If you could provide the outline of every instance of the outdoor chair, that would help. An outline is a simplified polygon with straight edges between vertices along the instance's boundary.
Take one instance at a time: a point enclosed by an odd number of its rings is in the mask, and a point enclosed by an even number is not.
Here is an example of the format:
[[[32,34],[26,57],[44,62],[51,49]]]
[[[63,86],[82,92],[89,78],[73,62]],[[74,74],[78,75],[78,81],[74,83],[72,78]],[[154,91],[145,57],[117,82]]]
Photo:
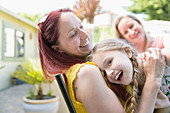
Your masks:
[[[70,112],[71,113],[76,113],[75,109],[69,95],[67,90],[66,85],[63,79],[63,75],[61,74],[57,74],[55,77],[61,91],[67,106]]]

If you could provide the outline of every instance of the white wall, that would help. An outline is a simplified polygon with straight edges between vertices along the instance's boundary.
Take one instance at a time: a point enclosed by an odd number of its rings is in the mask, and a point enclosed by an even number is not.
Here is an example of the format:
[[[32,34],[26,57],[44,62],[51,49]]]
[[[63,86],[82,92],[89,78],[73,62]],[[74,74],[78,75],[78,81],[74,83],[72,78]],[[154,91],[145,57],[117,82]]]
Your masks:
[[[151,21],[147,21],[144,23],[144,27],[146,31],[150,33],[151,36],[168,35],[170,35],[170,21],[165,21],[157,20],[153,20]]]
[[[14,26],[18,26],[18,27],[23,29],[25,33],[25,58],[30,57],[38,57],[38,48],[37,50],[38,44],[38,33],[37,28],[34,27],[25,23],[22,21],[11,16],[4,13],[0,12],[0,65],[5,65],[5,67],[4,68],[0,68],[0,91],[5,89],[11,86],[11,73],[12,73],[16,70],[17,66],[23,61],[6,60],[3,60],[2,57],[2,25],[3,27],[2,22],[5,21],[14,25]],[[32,35],[32,39],[31,40],[30,35]]]

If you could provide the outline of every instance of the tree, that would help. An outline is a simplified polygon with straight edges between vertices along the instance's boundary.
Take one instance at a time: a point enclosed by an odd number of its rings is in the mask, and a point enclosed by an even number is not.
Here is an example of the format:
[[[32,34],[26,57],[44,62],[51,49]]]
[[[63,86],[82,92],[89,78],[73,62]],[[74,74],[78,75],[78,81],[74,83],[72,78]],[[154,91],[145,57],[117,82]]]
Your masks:
[[[128,7],[128,11],[130,11],[134,13],[144,13],[148,16],[147,20],[163,20],[170,21],[170,0],[130,0],[134,2],[134,4],[132,6]]]
[[[99,5],[100,0],[76,0],[76,3],[73,7],[73,9],[77,16],[82,20],[87,19],[87,21],[91,24],[93,23],[94,19],[94,17],[95,15],[100,13],[101,9],[101,7]]]
[[[36,24],[38,23],[38,21],[42,16],[43,15],[39,13],[39,14],[32,15],[25,13],[18,13],[19,15],[23,17],[28,19]]]

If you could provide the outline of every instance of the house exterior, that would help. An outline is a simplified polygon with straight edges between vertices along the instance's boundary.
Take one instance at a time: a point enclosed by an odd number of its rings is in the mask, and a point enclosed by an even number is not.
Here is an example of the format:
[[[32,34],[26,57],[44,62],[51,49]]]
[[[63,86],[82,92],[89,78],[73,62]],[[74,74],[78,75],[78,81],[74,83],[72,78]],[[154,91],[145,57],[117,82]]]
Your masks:
[[[142,23],[146,32],[147,32],[152,36],[154,37],[157,36],[161,35],[170,37],[170,21],[156,20],[151,20],[147,21],[143,20],[140,20]],[[94,27],[101,27],[110,26],[114,27],[114,22],[117,17],[119,14],[115,12],[107,11],[106,12],[95,16],[94,19]]]
[[[95,14],[94,21],[94,27],[99,27],[112,26],[114,21],[114,20],[118,15],[116,12],[106,11],[100,14],[96,15]]]
[[[162,35],[169,36],[170,38],[170,21],[155,20],[149,20],[151,21],[147,21],[144,23],[144,27],[147,32],[150,33],[151,36],[157,36]]]
[[[11,86],[11,75],[16,69],[18,65],[22,62],[28,57],[35,58],[33,57],[38,57],[38,26],[32,22],[16,14],[1,6],[0,7],[0,91],[1,91]]]

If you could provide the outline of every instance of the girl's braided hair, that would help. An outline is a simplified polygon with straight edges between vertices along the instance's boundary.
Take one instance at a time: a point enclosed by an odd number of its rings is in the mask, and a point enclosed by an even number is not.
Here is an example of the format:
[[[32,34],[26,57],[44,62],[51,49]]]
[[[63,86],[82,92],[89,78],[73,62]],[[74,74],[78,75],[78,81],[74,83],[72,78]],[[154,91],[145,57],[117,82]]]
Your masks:
[[[131,84],[133,90],[132,91],[132,95],[128,95],[130,96],[127,98],[124,97],[128,94],[127,90],[125,95],[125,93],[121,93],[126,90],[123,88],[125,87],[120,87],[117,89],[118,84],[111,83],[109,82],[110,86],[111,84],[111,89],[121,98],[125,101],[125,105],[124,108],[126,112],[131,111],[131,113],[134,113],[136,109],[137,100],[138,90],[138,83],[139,79],[138,78],[139,74],[138,65],[136,58],[137,55],[135,50],[129,43],[124,40],[118,39],[108,39],[104,40],[96,44],[93,49],[91,53],[86,59],[91,61],[92,57],[93,59],[93,54],[104,51],[122,50],[123,50],[128,47],[128,49],[129,47],[132,53],[132,58],[130,59],[132,63],[133,67],[133,82]],[[127,106],[128,104],[128,108]]]
[[[131,63],[132,61],[133,69],[133,73],[134,71],[133,76],[132,89],[133,89],[132,92],[131,101],[130,105],[126,111],[131,111],[131,113],[134,113],[136,109],[137,99],[138,94],[137,96],[138,92],[138,73],[139,73],[137,60],[136,59],[134,55],[132,53]],[[126,107],[125,108],[126,110]]]

